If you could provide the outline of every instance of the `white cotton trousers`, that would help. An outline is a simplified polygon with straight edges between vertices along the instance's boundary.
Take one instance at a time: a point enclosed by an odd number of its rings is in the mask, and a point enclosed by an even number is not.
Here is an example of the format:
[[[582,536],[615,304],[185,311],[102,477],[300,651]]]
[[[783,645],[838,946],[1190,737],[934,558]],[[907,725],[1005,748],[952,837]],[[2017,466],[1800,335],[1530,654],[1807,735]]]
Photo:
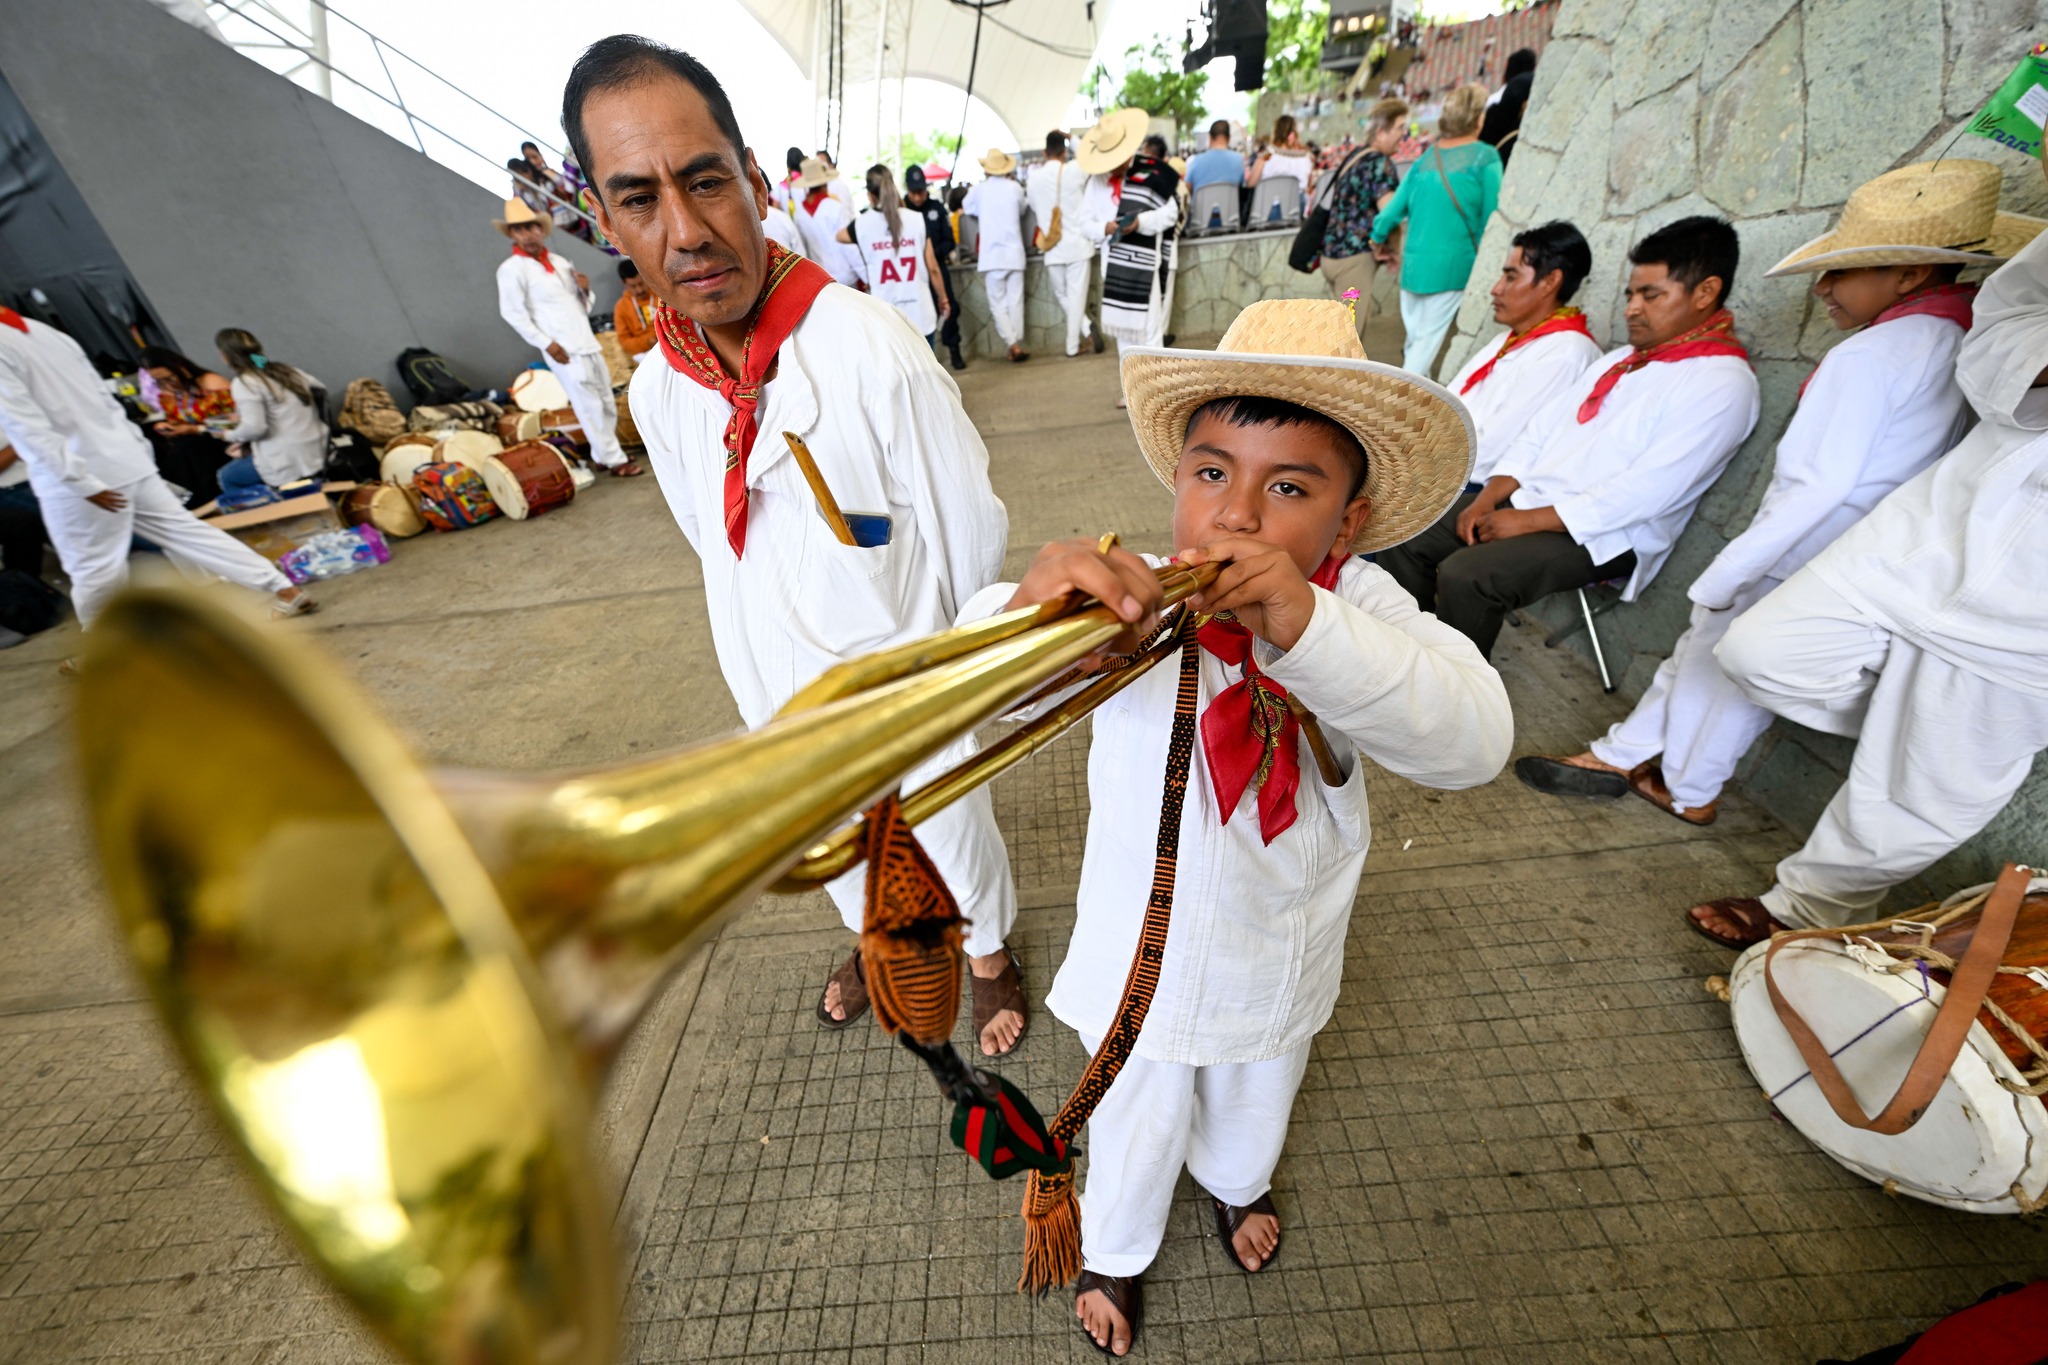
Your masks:
[[[138,534],[161,547],[177,563],[265,593],[278,593],[291,585],[284,574],[250,547],[220,529],[205,524],[183,507],[159,475],[151,474],[117,490],[128,502],[124,508],[110,512],[71,492],[38,490],[40,509],[49,538],[71,582],[72,604],[82,627],[89,627],[108,601],[126,583],[131,540]]]
[[[1431,378],[1446,335],[1455,319],[1463,296],[1462,291],[1449,291],[1427,294],[1417,294],[1403,289],[1400,293],[1400,310],[1405,332],[1402,369]]]
[[[1281,1055],[1257,1062],[1201,1066],[1129,1057],[1088,1121],[1083,1145],[1087,1179],[1081,1193],[1083,1265],[1101,1275],[1136,1276],[1153,1262],[1162,1241],[1178,1176],[1184,1165],[1201,1189],[1233,1206],[1247,1206],[1267,1192],[1285,1140],[1294,1099],[1304,1074],[1312,1039]],[[1081,1038],[1091,1057],[1100,1040]]]
[[[1738,595],[1728,609],[1716,611],[1695,604],[1688,629],[1681,634],[1632,713],[1589,746],[1595,758],[1626,771],[1662,755],[1661,770],[1675,805],[1681,810],[1703,807],[1716,800],[1750,746],[1770,725],[1772,714],[1748,699],[1723,670],[1713,652],[1740,614],[1775,588],[1780,580],[1767,579]]]
[[[1002,950],[1017,914],[1017,899],[1006,847],[994,818],[991,797],[985,784],[915,828],[916,836],[945,881],[967,922],[962,946],[970,956],[986,956]],[[867,867],[864,863],[825,885],[847,928],[858,935],[864,924]],[[901,789],[911,793],[979,749],[971,739],[953,745],[906,778]]]
[[[546,357],[549,368],[562,383],[596,463],[609,468],[625,463],[627,458],[617,438],[617,404],[611,385],[609,371],[601,352],[572,353],[566,363]]]
[[[1087,309],[1092,256],[1076,261],[1056,264],[1047,262],[1045,268],[1066,319],[1065,353],[1069,356],[1078,355],[1082,339],[1092,334]]]
[[[1892,886],[1918,874],[1984,828],[2003,809],[2048,741],[2048,700],[2009,688],[1948,663],[1867,616],[1809,567],[1798,572],[1734,623],[1716,653],[1724,670],[1753,701],[1786,718],[1818,730],[1859,738],[1848,775],[1802,848],[1778,864],[1776,884],[1761,898],[1774,917],[1794,927],[1827,927],[1867,920]]]
[[[1024,271],[1016,269],[997,269],[982,271],[982,279],[995,330],[1006,346],[1021,345],[1024,334]]]

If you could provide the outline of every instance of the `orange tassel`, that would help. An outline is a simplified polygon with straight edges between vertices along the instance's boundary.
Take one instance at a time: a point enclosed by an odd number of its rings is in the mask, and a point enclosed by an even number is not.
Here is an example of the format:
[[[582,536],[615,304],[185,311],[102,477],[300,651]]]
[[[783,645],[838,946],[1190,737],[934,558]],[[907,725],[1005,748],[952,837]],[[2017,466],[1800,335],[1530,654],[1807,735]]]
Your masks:
[[[1080,1220],[1072,1170],[1050,1177],[1035,1171],[1029,1172],[1021,1211],[1025,1226],[1025,1250],[1018,1290],[1041,1296],[1076,1279],[1082,1268]]]

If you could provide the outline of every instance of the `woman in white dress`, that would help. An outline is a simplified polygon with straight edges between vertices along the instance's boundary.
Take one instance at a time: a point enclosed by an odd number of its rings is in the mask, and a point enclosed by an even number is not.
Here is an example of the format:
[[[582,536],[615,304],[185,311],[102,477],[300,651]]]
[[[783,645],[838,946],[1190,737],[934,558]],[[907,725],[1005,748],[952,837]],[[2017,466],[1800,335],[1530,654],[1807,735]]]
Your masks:
[[[899,311],[918,334],[933,344],[940,321],[953,309],[921,214],[904,210],[892,172],[879,163],[866,172],[867,207],[838,236],[839,241],[857,247],[870,292]]]

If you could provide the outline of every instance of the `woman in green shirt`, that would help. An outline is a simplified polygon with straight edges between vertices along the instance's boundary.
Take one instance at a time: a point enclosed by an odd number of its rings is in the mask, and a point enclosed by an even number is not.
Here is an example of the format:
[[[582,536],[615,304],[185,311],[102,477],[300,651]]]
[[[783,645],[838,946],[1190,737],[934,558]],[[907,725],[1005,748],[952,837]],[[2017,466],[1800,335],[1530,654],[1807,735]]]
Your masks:
[[[1435,144],[1408,170],[1392,200],[1373,222],[1372,242],[1377,255],[1397,225],[1409,223],[1400,263],[1401,314],[1406,332],[1403,368],[1426,377],[1431,375],[1470,274],[1484,227],[1497,205],[1503,166],[1494,148],[1477,140],[1489,91],[1484,85],[1472,84],[1455,89],[1444,101]]]

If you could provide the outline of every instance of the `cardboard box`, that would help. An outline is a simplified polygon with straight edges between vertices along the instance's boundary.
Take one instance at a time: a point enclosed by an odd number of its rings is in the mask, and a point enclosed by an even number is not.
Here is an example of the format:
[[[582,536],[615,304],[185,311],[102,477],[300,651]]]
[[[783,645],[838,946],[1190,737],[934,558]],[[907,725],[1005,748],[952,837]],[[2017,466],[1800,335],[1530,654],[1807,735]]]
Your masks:
[[[239,511],[218,513],[216,502],[194,510],[206,524],[224,530],[274,562],[312,536],[329,531],[344,529],[344,522],[330,498],[346,493],[358,485],[351,482],[327,483],[320,491]]]

